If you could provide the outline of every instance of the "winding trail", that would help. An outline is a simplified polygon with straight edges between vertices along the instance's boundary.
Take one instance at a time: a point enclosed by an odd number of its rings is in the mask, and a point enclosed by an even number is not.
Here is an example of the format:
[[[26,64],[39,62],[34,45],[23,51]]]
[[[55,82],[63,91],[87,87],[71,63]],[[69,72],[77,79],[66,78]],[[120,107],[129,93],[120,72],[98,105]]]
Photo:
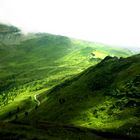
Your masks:
[[[37,95],[38,95],[40,94],[36,94],[35,96],[34,94],[34,98],[37,103],[38,107],[40,105],[40,101],[37,99]]]

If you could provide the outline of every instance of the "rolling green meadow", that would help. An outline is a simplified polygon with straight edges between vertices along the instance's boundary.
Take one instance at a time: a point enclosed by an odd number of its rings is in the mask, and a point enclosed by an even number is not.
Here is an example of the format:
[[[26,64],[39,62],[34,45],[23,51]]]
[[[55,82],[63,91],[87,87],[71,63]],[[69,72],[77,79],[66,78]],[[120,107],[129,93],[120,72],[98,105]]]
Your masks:
[[[8,25],[0,24],[0,122],[0,135],[2,139],[49,139],[51,140],[60,139],[72,140],[113,139],[140,139],[140,106],[140,55],[134,53],[127,49],[115,47],[103,44],[76,39],[58,35],[54,35],[46,33],[32,33],[24,34],[16,27]]]

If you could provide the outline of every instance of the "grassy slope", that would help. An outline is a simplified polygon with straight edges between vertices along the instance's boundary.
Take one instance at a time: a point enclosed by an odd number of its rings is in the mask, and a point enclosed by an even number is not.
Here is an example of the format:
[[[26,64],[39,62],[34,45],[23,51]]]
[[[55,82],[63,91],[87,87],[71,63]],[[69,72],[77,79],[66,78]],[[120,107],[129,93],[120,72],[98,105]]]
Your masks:
[[[35,139],[40,140],[78,140],[76,139],[84,140],[88,139],[89,140],[107,140],[107,139],[97,135],[83,128],[83,129],[71,127],[68,126],[68,127],[60,125],[54,125],[56,126],[51,125],[48,123],[44,125],[41,124],[37,126],[32,126],[27,124],[23,124],[7,123],[1,122],[0,125],[0,136],[2,140],[12,139],[17,140],[25,139],[27,140],[31,140]]]
[[[4,119],[9,112],[15,112],[16,108],[20,105],[21,110],[25,110],[25,108],[31,109],[26,103],[27,102],[34,105],[33,96],[36,94],[46,90],[79,73],[86,69],[89,66],[97,64],[103,58],[107,55],[114,55],[126,57],[132,54],[129,50],[123,49],[114,48],[100,44],[83,41],[79,40],[71,39],[67,37],[47,34],[30,34],[25,36],[20,33],[20,30],[15,27],[11,26],[7,26],[1,25],[0,28],[1,41],[0,42],[0,108],[1,106],[0,115],[0,119]],[[15,42],[15,37],[18,33],[18,37]],[[10,40],[6,35],[11,35]],[[95,56],[91,55],[91,53],[95,53]],[[23,102],[23,104],[20,103]]]
[[[33,111],[30,115],[30,120],[46,121],[53,122],[69,124],[73,124],[73,125],[99,129],[107,131],[113,131],[133,136],[134,135],[140,138],[139,134],[140,132],[140,112],[139,114],[140,108],[140,55],[137,55],[123,59],[117,59],[116,57],[110,58],[112,57],[107,57],[100,63],[95,66],[89,68],[78,76],[61,84],[57,86],[47,94],[47,101],[41,105],[37,111]]]

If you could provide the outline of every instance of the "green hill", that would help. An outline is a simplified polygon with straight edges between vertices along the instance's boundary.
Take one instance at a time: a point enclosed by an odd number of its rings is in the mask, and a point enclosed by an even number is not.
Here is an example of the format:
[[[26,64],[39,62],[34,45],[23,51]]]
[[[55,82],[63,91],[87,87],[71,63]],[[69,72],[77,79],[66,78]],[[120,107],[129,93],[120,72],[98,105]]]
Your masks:
[[[34,120],[48,122],[52,122],[72,125],[77,126],[81,126],[94,129],[101,130],[123,134],[130,136],[135,136],[140,138],[140,92],[140,55],[136,55],[131,57],[125,58],[120,58],[107,56],[98,64],[89,68],[77,76],[72,79],[65,82],[57,86],[51,90],[46,94],[48,100],[41,105],[40,104],[39,108],[31,113],[29,119]]]
[[[0,24],[0,121],[0,138],[5,139],[70,139],[74,140],[81,139],[90,139],[108,139],[110,136],[112,139],[116,137],[116,132],[120,134],[119,138],[130,138],[138,136],[139,130],[139,76],[140,56],[137,55],[130,57],[133,53],[128,49],[118,48],[98,43],[70,38],[64,36],[48,34],[49,33],[34,33],[24,34],[16,27],[9,25]]]
[[[34,103],[35,105],[34,99],[34,95],[41,93],[41,92],[51,88],[65,80],[70,78],[75,75],[81,72],[90,66],[94,65],[100,62],[105,56],[109,55],[113,56],[124,57],[128,56],[132,54],[130,50],[119,48],[113,48],[113,47],[101,44],[78,40],[62,36],[48,34],[46,33],[30,33],[25,35],[17,28],[13,26],[3,25],[5,24],[0,24],[0,108],[1,106],[0,115],[0,119],[5,119],[7,113],[14,109],[18,106],[22,106],[24,108],[24,103],[29,102],[29,110]]]
[[[11,123],[6,123],[2,122],[0,126],[0,134],[1,138],[9,138],[11,137],[15,139],[48,139],[57,140],[66,139],[75,140],[79,139],[84,140],[93,140],[91,139],[100,140],[106,139],[136,140],[140,140],[140,112],[139,114],[140,106],[140,71],[140,55],[136,55],[131,57],[125,58],[120,58],[107,56],[101,62],[96,65],[89,68],[84,71],[76,76],[56,86],[49,91],[44,94],[41,94],[39,100],[46,96],[47,100],[38,107],[34,109],[27,115],[26,114],[21,118],[17,118]]]

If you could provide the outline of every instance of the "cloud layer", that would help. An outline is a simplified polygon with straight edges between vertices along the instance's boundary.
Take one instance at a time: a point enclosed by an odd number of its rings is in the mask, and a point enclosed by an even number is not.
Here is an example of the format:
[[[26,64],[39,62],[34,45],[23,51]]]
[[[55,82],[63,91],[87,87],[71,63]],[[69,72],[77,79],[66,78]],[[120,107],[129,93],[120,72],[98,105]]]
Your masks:
[[[139,16],[140,10],[139,6],[140,2],[139,0],[0,0],[0,21],[3,22],[10,23],[17,26],[22,28],[24,31],[29,32],[34,31],[45,32],[64,35],[93,41],[122,46],[129,46],[140,47],[140,43],[139,39],[140,35],[140,20]]]

